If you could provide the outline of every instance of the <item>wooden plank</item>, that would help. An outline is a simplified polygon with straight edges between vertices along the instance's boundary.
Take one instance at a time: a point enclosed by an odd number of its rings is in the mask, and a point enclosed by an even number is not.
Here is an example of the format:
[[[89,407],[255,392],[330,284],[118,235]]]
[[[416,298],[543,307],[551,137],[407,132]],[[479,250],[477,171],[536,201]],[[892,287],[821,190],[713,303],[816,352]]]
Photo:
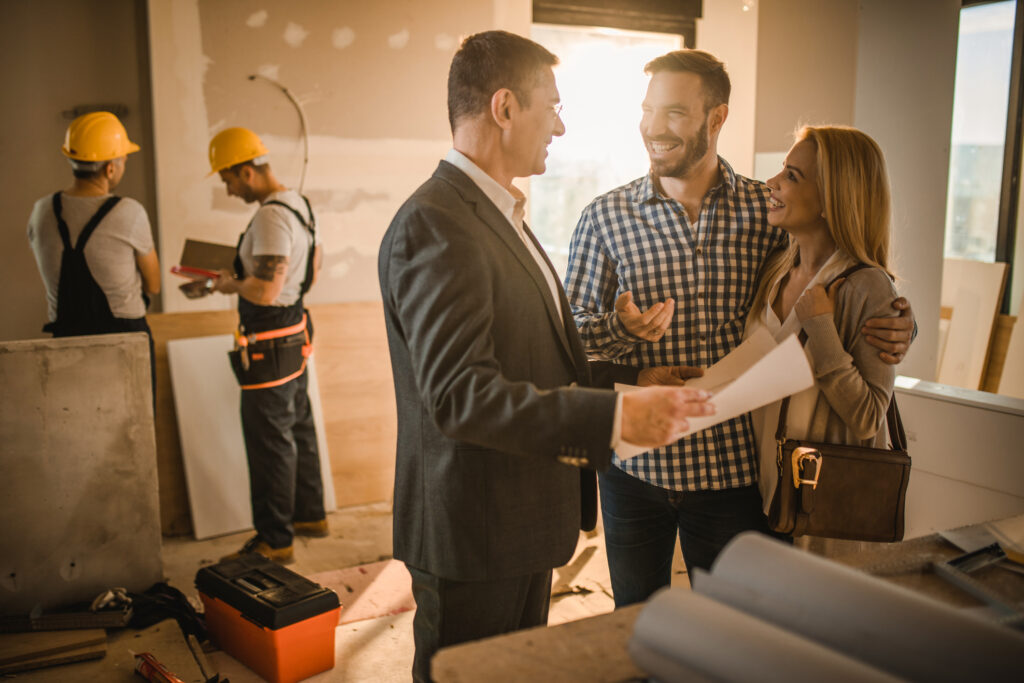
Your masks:
[[[998,393],[1001,379],[1008,353],[1011,337],[1017,317],[1001,314],[997,316],[991,337],[981,388],[983,391]]]
[[[644,605],[637,604],[606,614],[551,627],[538,627],[441,649],[433,659],[431,669],[432,677],[440,683],[460,683],[474,681],[494,683],[534,680],[552,682],[568,681],[596,683],[646,679],[646,674],[633,663],[627,650],[634,623]]]
[[[168,619],[141,630],[131,629],[115,629],[110,632],[108,643],[108,655],[97,661],[84,661],[55,668],[42,669],[21,674],[17,678],[17,683],[66,683],[70,681],[101,681],[105,683],[141,683],[142,679],[134,671],[135,660],[132,652],[150,652],[170,671],[187,683],[204,683],[214,674],[205,675],[175,620]],[[253,674],[248,680],[257,680]]]
[[[315,353],[326,440],[330,456],[337,505],[341,507],[390,500],[393,482],[397,420],[382,306],[380,302],[352,302],[309,306],[315,329]],[[164,535],[187,535],[192,530],[176,415],[171,389],[166,346],[168,340],[232,333],[237,321],[236,312],[224,310],[193,313],[154,314],[148,317],[153,332],[156,352],[157,384],[156,430],[162,528]]]
[[[957,279],[953,284],[943,282],[943,296],[953,296],[952,307],[953,311],[938,376],[940,383],[971,389],[981,388],[992,332],[1006,280],[1006,264],[946,259],[945,263]]]
[[[107,651],[106,643],[100,643],[26,659],[0,666],[0,674],[11,674],[39,669],[43,669],[72,663],[104,658]]]
[[[1024,399],[1024,323],[1024,314],[1017,316],[1014,324],[1008,336],[1004,360],[1000,374],[1000,380],[996,388],[1000,394]]]
[[[106,643],[106,633],[104,629],[83,629],[78,630],[39,632],[31,632],[0,635],[0,667],[21,661],[42,658],[49,655]]]

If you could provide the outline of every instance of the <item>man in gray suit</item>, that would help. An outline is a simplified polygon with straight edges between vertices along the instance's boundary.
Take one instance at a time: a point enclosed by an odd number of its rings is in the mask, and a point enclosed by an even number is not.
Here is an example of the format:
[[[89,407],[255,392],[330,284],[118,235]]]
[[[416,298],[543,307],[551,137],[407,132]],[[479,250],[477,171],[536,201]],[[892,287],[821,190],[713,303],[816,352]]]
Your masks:
[[[596,521],[595,471],[609,466],[612,450],[622,440],[653,447],[672,442],[686,427],[686,417],[713,413],[705,393],[680,387],[651,386],[626,394],[595,388],[617,381],[642,384],[683,384],[688,368],[651,368],[643,371],[587,361],[559,280],[538,242],[523,222],[525,197],[512,185],[512,178],[544,173],[548,143],[564,133],[552,67],[558,59],[538,44],[510,33],[492,31],[467,37],[452,61],[447,97],[454,146],[433,174],[401,207],[381,242],[378,267],[398,406],[398,436],[394,504],[394,555],[410,568],[416,602],[414,679],[430,680],[430,658],[440,647],[546,623],[553,568],[565,564],[574,552],[580,528],[592,529]]]

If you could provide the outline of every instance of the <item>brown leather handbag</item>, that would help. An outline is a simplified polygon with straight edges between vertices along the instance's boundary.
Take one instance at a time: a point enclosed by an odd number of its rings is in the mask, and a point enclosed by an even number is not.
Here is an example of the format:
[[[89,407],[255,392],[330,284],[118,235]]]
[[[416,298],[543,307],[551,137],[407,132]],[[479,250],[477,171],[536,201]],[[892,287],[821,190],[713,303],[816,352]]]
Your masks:
[[[789,400],[788,396],[782,403],[776,437],[779,480],[769,509],[769,523],[774,530],[798,537],[805,534],[822,537],[866,541],[895,542],[903,539],[905,498],[912,461],[907,452],[905,434],[894,396],[891,401],[886,415],[892,449],[820,443],[789,439],[784,434]]]
[[[773,530],[797,536],[806,535],[860,541],[895,542],[903,539],[905,498],[912,463],[906,448],[906,438],[894,394],[887,409],[887,420],[891,449],[810,442],[785,438],[785,429],[789,398],[782,401],[776,434],[778,483],[769,508],[769,524]],[[832,281],[844,278],[864,265],[860,264],[844,271]],[[801,343],[806,342],[806,333],[800,332]]]

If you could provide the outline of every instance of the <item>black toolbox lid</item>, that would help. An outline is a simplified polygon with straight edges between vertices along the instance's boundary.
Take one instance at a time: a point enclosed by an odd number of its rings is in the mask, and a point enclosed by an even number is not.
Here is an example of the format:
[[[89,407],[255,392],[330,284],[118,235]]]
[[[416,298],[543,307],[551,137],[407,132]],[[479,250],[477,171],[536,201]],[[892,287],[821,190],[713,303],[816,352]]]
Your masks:
[[[340,603],[336,593],[258,554],[253,553],[202,568],[196,573],[195,586],[208,596],[218,598],[238,610],[246,617],[260,625],[274,630],[296,623],[338,607]]]

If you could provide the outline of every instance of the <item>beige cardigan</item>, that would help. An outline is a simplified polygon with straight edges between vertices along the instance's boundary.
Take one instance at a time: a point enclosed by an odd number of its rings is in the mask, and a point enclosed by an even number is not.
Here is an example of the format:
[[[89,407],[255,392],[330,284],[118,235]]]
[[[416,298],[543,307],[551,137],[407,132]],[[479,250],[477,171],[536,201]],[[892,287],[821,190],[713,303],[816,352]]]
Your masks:
[[[891,302],[898,296],[888,274],[877,268],[864,268],[853,273],[841,284],[837,293],[834,315],[820,315],[803,322],[802,326],[808,337],[805,345],[820,394],[815,407],[806,440],[819,442],[880,447],[884,448],[889,444],[885,417],[894,386],[895,366],[882,362],[877,348],[869,344],[861,331],[867,319],[897,316]]]

